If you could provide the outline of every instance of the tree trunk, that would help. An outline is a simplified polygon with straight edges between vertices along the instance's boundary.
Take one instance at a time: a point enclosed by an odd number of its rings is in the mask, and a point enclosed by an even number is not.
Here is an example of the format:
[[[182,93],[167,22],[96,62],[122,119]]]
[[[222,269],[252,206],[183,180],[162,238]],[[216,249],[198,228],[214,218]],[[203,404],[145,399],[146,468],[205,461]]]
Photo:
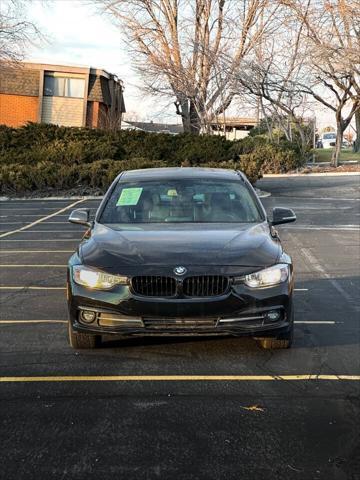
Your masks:
[[[177,98],[177,101],[175,102],[176,112],[179,115],[181,115],[184,133],[189,133],[190,131],[190,120],[189,109],[188,100],[185,98]]]
[[[300,136],[301,142],[301,148],[302,156],[304,157],[305,152],[306,152],[308,144],[307,140],[306,135],[300,122],[297,122],[298,131]]]
[[[356,134],[356,137],[354,143],[354,148],[353,146],[354,152],[360,152],[360,109],[358,109],[355,113]]]
[[[190,100],[190,101],[186,98],[179,98],[174,102],[176,109],[176,113],[181,116],[183,125],[183,129],[184,133],[189,133],[198,134],[200,133],[201,125],[200,119],[195,106],[194,102]]]
[[[193,101],[190,100],[190,110],[189,114],[190,120],[190,133],[192,133],[198,135],[200,134],[201,124],[201,122],[195,105]]]
[[[337,124],[337,130],[336,141],[331,160],[331,166],[338,167],[339,162],[339,158],[343,139],[344,128],[341,120],[339,121],[338,119]]]

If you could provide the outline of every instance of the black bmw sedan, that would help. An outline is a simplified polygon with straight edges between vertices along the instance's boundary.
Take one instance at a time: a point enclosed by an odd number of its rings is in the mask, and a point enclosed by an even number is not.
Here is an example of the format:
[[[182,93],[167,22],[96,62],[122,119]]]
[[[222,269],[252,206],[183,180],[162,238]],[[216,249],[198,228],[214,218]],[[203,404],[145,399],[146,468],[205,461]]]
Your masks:
[[[85,225],[88,229],[77,250],[69,260],[67,289],[69,312],[69,342],[75,348],[93,348],[100,343],[102,335],[132,336],[137,335],[215,335],[254,336],[264,348],[290,348],[293,336],[293,270],[291,258],[283,250],[275,225],[296,221],[293,210],[275,207],[270,220],[251,185],[242,172],[219,169],[185,168],[164,168],[128,171],[121,173],[112,184],[92,221],[86,209],[74,210],[69,217],[70,222]]]

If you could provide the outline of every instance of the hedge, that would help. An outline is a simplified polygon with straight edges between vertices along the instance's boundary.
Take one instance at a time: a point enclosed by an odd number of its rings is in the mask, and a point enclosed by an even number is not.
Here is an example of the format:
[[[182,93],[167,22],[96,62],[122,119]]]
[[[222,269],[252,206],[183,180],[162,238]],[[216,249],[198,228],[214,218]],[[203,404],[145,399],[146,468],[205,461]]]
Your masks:
[[[300,167],[303,162],[294,146],[290,145],[276,145],[261,137],[250,137],[234,142],[226,140],[218,136],[197,136],[189,134],[173,135],[148,133],[140,131],[125,131],[113,132],[80,128],[30,123],[18,129],[0,126],[0,181],[2,194],[15,194],[52,189],[64,190],[75,189],[85,193],[97,189],[101,192],[105,191],[112,180],[120,171],[141,168],[176,166],[196,166],[241,169],[253,183],[266,172],[281,173]]]

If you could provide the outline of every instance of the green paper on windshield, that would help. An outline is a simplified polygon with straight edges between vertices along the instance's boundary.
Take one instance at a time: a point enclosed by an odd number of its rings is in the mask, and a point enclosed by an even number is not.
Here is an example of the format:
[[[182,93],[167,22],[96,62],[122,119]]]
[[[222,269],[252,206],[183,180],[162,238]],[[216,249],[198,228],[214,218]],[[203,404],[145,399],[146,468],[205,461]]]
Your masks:
[[[125,188],[123,189],[119,198],[116,204],[116,206],[132,206],[137,205],[138,202],[142,192],[143,188],[139,187],[136,187],[132,188]]]

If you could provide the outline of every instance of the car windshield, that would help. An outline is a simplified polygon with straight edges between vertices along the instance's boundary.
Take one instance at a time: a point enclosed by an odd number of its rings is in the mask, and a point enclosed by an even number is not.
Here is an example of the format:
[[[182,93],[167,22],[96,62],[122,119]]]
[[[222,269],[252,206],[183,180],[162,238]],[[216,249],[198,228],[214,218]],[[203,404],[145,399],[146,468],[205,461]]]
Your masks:
[[[111,194],[101,215],[99,222],[105,224],[161,223],[238,223],[253,223],[263,221],[262,214],[247,186],[241,181],[227,181],[195,179],[182,179],[174,181],[170,180],[135,182],[128,183],[119,182]]]
[[[328,133],[323,135],[323,139],[327,140],[328,139],[336,139],[336,134],[334,133]]]

